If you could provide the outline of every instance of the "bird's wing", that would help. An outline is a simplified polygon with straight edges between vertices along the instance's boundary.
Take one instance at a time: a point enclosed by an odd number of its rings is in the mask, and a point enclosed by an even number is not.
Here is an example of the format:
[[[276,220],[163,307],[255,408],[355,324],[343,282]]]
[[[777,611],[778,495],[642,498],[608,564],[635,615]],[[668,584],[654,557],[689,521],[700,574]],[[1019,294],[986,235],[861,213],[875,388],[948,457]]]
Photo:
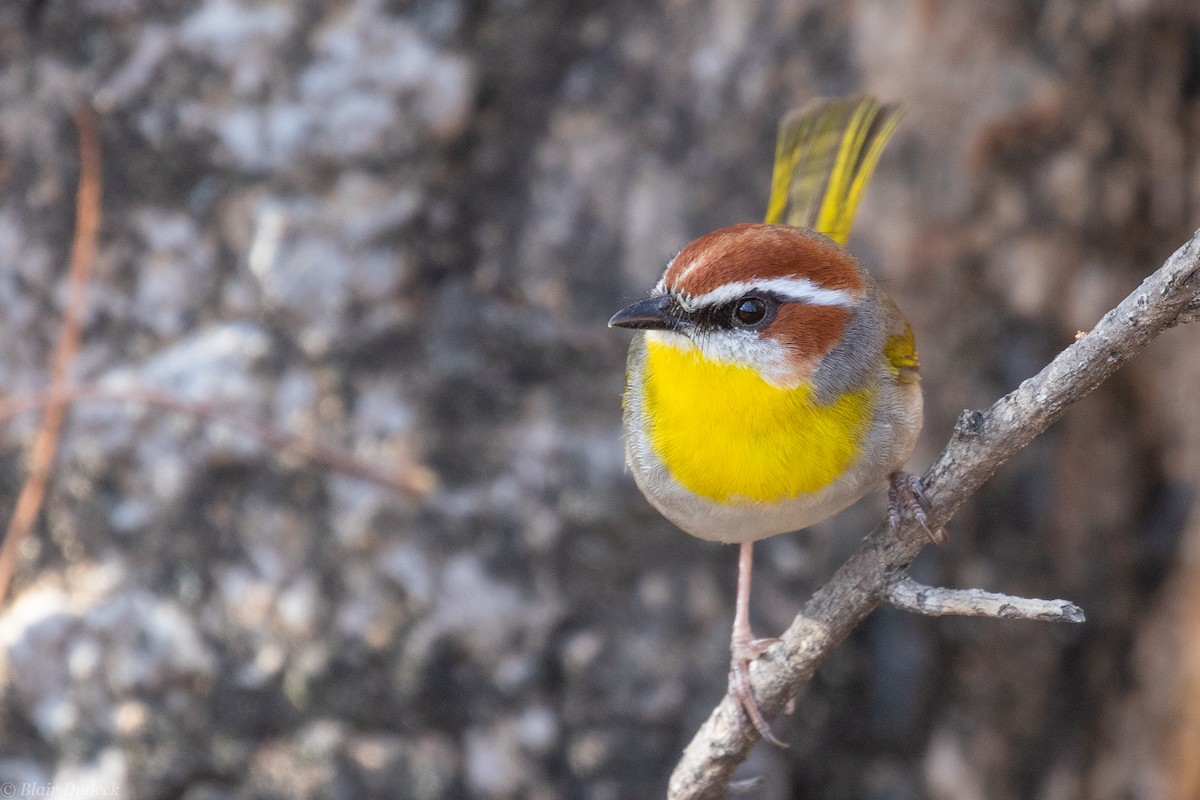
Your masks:
[[[912,328],[907,320],[891,298],[883,295],[886,322],[885,327],[887,335],[884,346],[884,355],[892,373],[900,383],[909,384],[919,380],[920,364]]]

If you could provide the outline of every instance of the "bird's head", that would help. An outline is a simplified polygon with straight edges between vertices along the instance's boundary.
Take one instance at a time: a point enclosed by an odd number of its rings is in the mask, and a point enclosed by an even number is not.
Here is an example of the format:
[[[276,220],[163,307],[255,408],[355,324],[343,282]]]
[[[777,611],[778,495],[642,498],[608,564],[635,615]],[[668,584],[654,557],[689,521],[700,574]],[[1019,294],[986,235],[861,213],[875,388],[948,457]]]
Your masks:
[[[828,352],[842,339],[855,312],[870,294],[866,278],[854,259],[833,240],[803,229],[783,225],[741,224],[719,229],[690,242],[671,262],[650,297],[616,312],[608,325],[644,330],[649,338],[683,349],[696,349],[708,360],[751,367],[773,385],[791,388],[807,382]]]

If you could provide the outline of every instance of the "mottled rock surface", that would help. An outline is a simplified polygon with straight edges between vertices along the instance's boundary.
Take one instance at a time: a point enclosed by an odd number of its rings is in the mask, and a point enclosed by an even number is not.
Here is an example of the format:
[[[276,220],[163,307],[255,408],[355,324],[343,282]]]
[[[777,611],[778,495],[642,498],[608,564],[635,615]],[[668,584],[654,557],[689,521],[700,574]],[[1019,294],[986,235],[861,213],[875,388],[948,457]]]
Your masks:
[[[626,335],[603,328],[610,313],[651,286],[666,261],[694,235],[763,214],[776,119],[813,95],[869,91],[909,109],[866,199],[852,245],[910,314],[922,349],[929,421],[914,466],[930,461],[963,409],[982,406],[1017,385],[1136,284],[1200,224],[1200,14],[1190,2],[924,4],[698,0],[656,3],[417,0],[9,0],[0,8],[0,388],[11,397],[43,388],[63,306],[78,164],[72,109],[95,107],[104,157],[104,219],[77,380],[157,388],[351,452],[385,470],[429,476],[401,494],[278,452],[231,428],[129,403],[82,403],[72,414],[39,530],[23,549],[16,582],[0,614],[0,785],[119,786],[121,798],[574,798],[602,800],[660,795],[677,754],[725,688],[735,551],[683,537],[645,505],[623,468],[618,419]],[[1139,799],[1200,797],[1200,515],[1192,508],[1200,473],[1200,333],[1177,328],[1003,470],[953,523],[950,545],[918,562],[923,580],[1075,600],[1089,612],[1083,628],[876,613],[826,665],[777,730],[791,750],[758,749],[744,771],[766,777],[753,798]],[[878,497],[813,530],[761,544],[754,609],[759,633],[779,630],[880,514]],[[0,430],[0,508],[12,508],[37,418],[27,413]]]

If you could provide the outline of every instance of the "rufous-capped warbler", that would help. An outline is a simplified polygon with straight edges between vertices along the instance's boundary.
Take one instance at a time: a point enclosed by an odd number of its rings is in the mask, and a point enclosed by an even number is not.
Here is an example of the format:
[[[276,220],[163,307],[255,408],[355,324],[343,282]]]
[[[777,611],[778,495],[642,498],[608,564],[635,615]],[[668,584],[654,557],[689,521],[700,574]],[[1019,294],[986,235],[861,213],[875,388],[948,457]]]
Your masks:
[[[911,328],[897,306],[844,247],[857,207],[883,148],[898,124],[899,108],[865,98],[817,101],[785,117],[781,123],[766,223],[733,225],[704,235],[682,248],[649,296],[615,313],[609,326],[638,329],[629,352],[624,407],[626,457],[638,486],[654,507],[683,530],[702,539],[740,543],[737,599],[731,646],[729,689],[762,737],[777,744],[749,688],[749,664],[777,640],[754,638],[748,621],[753,541],[821,522],[876,489],[889,488],[889,517],[894,527],[906,505],[924,525],[920,482],[900,469],[913,451],[923,420],[918,360]]]

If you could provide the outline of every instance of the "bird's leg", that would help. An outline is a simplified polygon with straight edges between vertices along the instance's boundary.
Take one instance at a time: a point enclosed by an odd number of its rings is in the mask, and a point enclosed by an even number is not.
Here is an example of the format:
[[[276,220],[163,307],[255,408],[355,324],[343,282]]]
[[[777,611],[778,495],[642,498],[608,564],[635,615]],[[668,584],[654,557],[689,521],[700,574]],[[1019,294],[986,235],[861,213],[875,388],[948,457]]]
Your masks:
[[[933,531],[928,527],[926,510],[928,505],[921,479],[916,475],[901,471],[889,474],[888,503],[888,523],[892,531],[898,535],[902,510],[905,506],[910,509],[914,518],[922,528],[931,542],[942,545],[949,540],[943,527]]]
[[[753,557],[753,542],[745,542],[740,545],[736,606],[731,645],[731,662],[728,691],[737,701],[761,737],[782,749],[788,746],[774,736],[760,710],[751,690],[748,665],[763,654],[768,647],[780,640],[776,638],[766,639],[754,639],[749,620],[749,606]]]

